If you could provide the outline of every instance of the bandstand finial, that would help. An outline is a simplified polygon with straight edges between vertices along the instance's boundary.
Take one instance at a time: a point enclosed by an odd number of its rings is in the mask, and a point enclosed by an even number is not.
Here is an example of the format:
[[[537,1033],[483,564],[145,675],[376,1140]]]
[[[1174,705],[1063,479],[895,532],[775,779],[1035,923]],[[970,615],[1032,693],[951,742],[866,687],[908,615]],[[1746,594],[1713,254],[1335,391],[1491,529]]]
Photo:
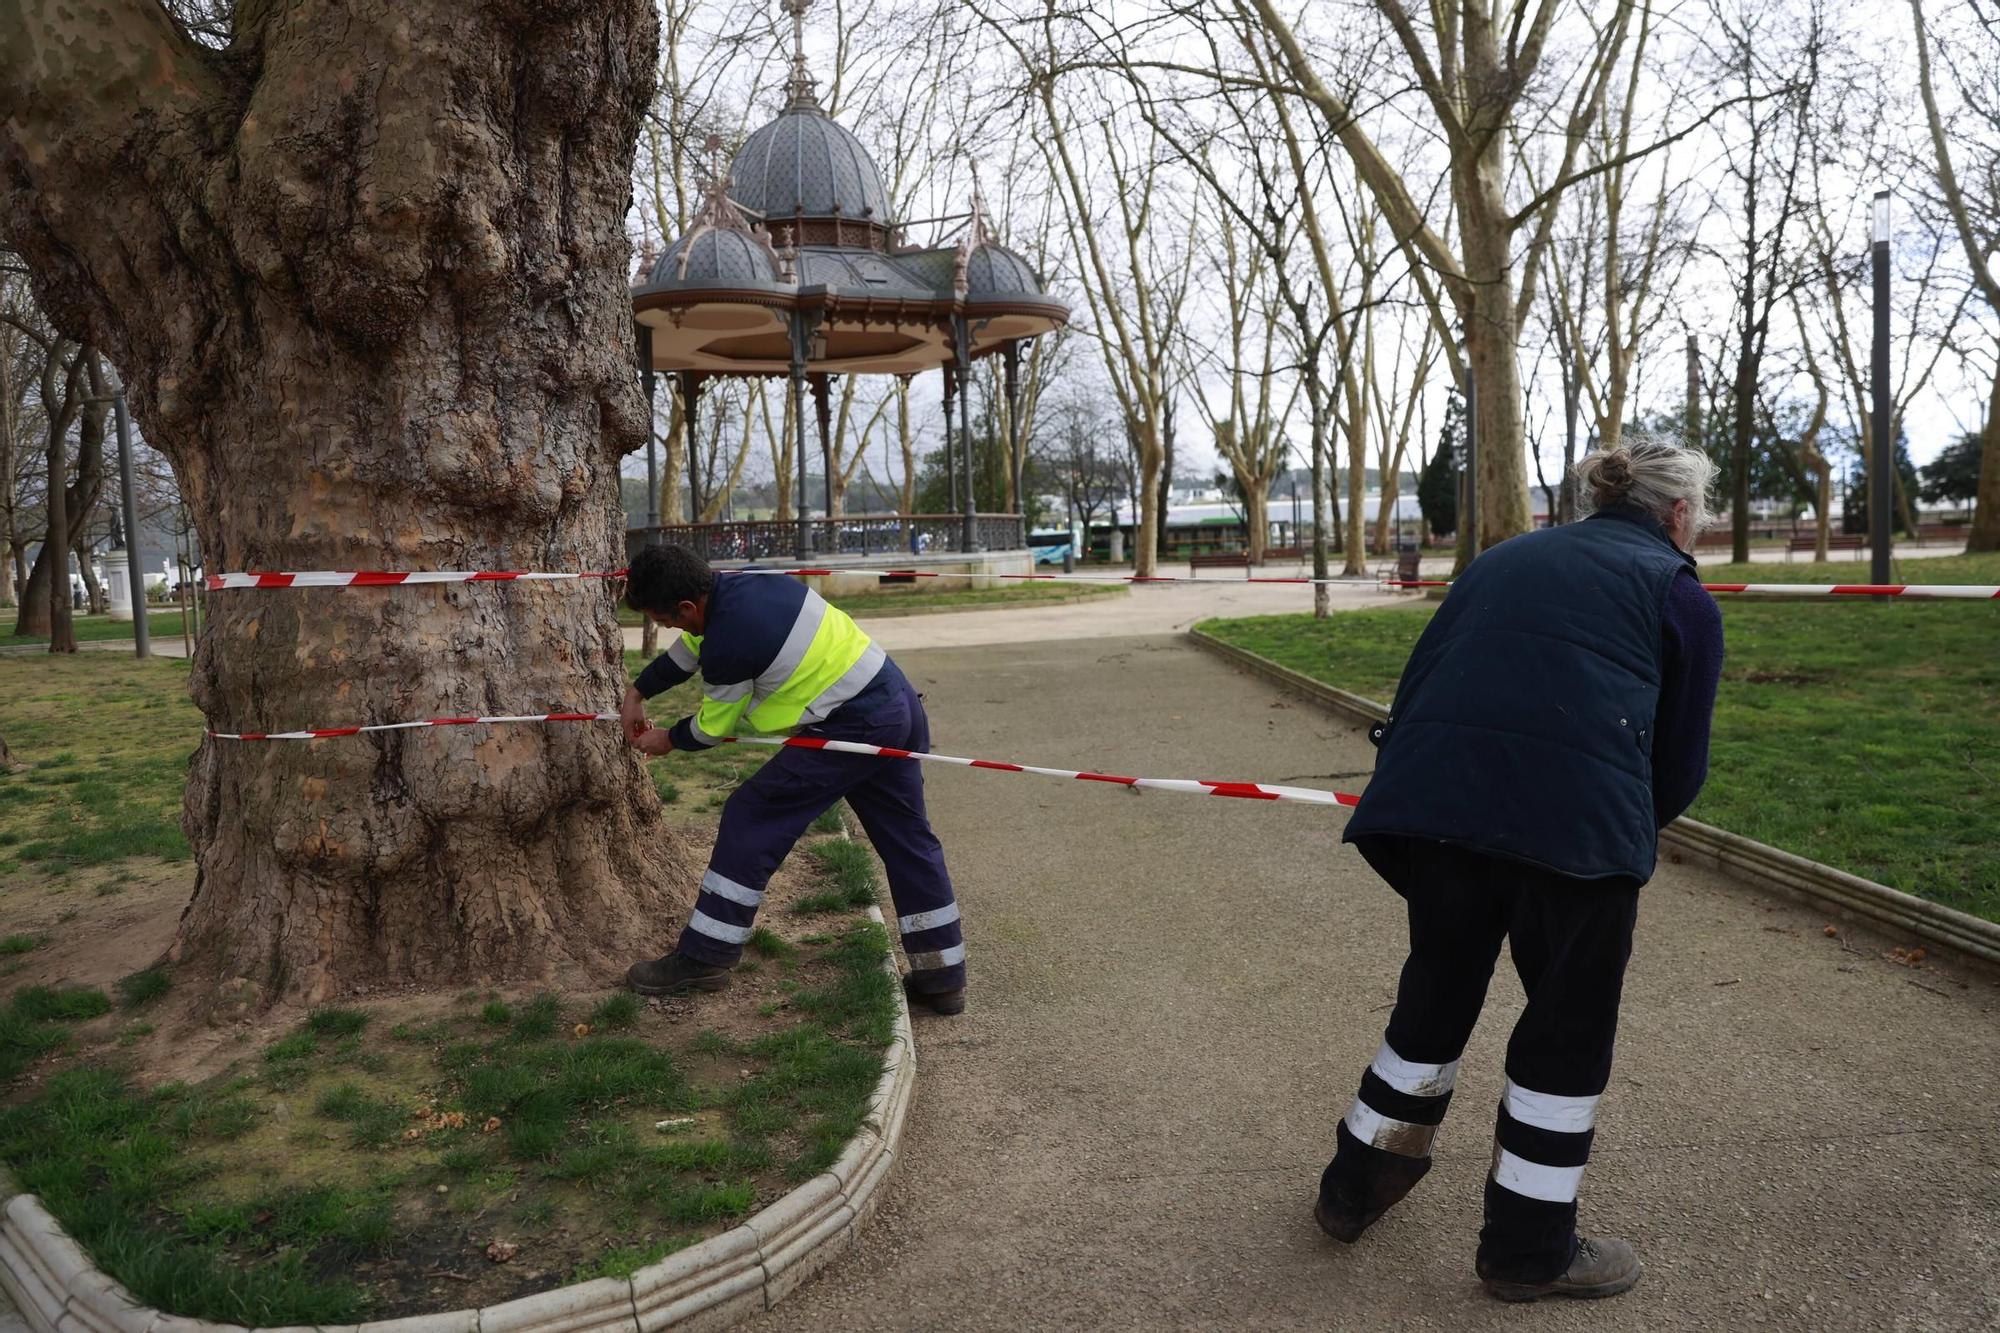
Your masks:
[[[818,109],[814,80],[807,68],[803,33],[805,12],[810,8],[812,0],[780,0],[780,7],[792,20],[794,43],[791,74],[788,87],[790,98],[788,105],[789,109]]]

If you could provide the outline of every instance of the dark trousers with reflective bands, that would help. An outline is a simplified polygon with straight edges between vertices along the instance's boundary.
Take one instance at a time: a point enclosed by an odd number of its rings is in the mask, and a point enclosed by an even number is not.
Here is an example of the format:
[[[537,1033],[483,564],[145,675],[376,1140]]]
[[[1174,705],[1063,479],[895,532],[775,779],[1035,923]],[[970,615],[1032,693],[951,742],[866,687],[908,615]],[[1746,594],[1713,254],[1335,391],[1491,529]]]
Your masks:
[[[921,765],[915,761],[794,748],[780,749],[725,802],[712,857],[691,916],[676,951],[702,962],[727,966],[739,961],[770,878],[812,821],[844,797],[883,861],[906,955],[925,991],[952,990],[964,986],[964,947],[959,913],[940,844],[926,818]],[[848,708],[799,734],[911,750],[929,750],[929,726],[920,698],[891,662],[895,678],[868,709]]]
[[[1432,1141],[1449,1105],[1462,1053],[1478,1018],[1503,939],[1508,942],[1527,1002],[1509,1041],[1478,1255],[1481,1276],[1537,1284],[1562,1274],[1574,1256],[1577,1195],[1593,1137],[1597,1105],[1609,1079],[1624,972],[1630,953],[1640,885],[1631,880],[1585,881],[1433,842],[1382,836],[1365,840],[1361,851],[1407,902],[1411,945],[1385,1038],[1337,1132],[1338,1151],[1322,1177],[1321,1192],[1365,1213],[1395,1203],[1429,1170]]]

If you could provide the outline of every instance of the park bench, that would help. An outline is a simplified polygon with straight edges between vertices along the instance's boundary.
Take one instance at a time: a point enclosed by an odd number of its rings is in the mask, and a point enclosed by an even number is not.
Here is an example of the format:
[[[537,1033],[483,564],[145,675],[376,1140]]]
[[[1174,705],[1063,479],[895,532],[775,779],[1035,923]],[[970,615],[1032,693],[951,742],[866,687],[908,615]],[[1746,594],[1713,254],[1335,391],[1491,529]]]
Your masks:
[[[1953,523],[1919,523],[1918,528],[1918,540],[1925,542],[1961,542],[1965,540],[1969,531],[1968,525]]]
[[[1250,575],[1251,563],[1247,552],[1240,551],[1209,554],[1194,554],[1189,557],[1191,576],[1197,577],[1202,568],[1242,568],[1247,579]]]
[[[1266,548],[1264,555],[1266,562],[1274,561],[1298,561],[1303,559],[1305,554],[1304,548],[1300,546],[1271,546]]]
[[[1866,536],[1861,534],[1830,534],[1828,538],[1828,552],[1860,552],[1866,549]],[[1816,549],[1816,536],[1810,533],[1803,533],[1791,537],[1787,549],[1787,561],[1796,553],[1813,553]]]

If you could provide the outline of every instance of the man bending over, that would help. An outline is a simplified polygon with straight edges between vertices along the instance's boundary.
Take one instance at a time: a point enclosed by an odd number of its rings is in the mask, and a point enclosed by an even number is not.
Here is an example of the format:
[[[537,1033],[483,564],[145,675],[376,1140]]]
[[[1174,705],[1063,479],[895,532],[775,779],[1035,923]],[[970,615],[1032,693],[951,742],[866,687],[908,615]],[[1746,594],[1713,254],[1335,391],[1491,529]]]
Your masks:
[[[643,549],[630,564],[627,604],[681,636],[642,671],[620,708],[627,741],[649,756],[709,748],[738,733],[803,735],[915,751],[929,750],[930,736],[922,701],[895,663],[847,615],[786,574],[717,573],[685,548],[669,545]],[[906,760],[800,748],[783,748],[729,797],[696,905],[673,953],[629,968],[627,983],[641,995],[723,990],[749,936],[769,879],[812,820],[845,797],[884,864],[910,970],[903,984],[912,1002],[944,1015],[964,1008],[965,968],[960,916],[942,852],[926,816],[920,764]],[[700,672],[705,693],[698,712],[665,729],[651,726],[644,702]]]

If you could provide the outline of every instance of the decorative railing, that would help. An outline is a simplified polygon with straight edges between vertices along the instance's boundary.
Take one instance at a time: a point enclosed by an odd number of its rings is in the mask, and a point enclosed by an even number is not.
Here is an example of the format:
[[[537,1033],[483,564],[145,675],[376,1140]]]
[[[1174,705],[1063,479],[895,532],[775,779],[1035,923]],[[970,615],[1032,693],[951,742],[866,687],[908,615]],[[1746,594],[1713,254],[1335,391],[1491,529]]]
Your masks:
[[[870,515],[810,519],[803,524],[810,547],[807,558],[956,554],[966,550],[967,519],[962,515]],[[666,542],[681,545],[712,562],[755,560],[790,560],[800,555],[801,525],[798,521],[759,520],[755,521],[665,525],[627,529],[627,556],[647,545]],[[977,550],[1026,550],[1023,517],[1009,514],[976,514],[972,521]]]

